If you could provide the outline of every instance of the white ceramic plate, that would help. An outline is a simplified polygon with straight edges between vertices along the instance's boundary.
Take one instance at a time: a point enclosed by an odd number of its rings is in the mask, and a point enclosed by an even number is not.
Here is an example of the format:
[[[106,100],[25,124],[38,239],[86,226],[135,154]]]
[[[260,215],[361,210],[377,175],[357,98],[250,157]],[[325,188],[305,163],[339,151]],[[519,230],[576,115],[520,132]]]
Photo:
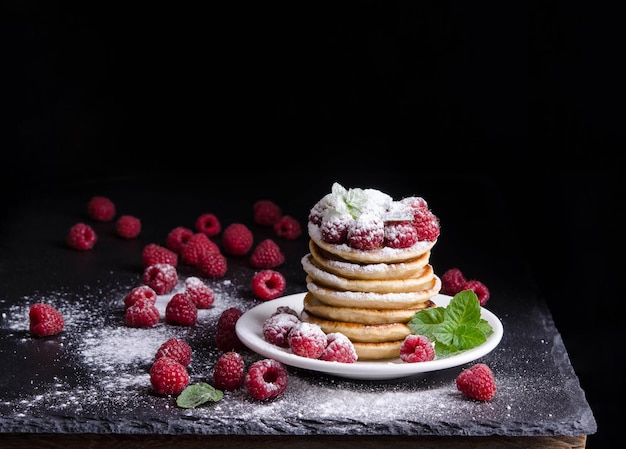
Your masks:
[[[479,346],[450,357],[423,362],[411,363],[403,362],[400,358],[381,361],[358,361],[354,363],[331,362],[294,355],[288,348],[282,348],[265,341],[262,330],[263,323],[268,318],[281,306],[288,306],[300,313],[303,307],[304,292],[271,300],[257,306],[244,313],[238,320],[236,324],[236,332],[241,341],[252,350],[266,357],[280,361],[288,365],[346,378],[369,380],[390,379],[411,376],[416,374],[445,369],[461,365],[475,360],[487,354],[497,347],[503,335],[503,329],[500,319],[486,308],[481,308],[481,315],[492,327],[494,331],[488,338],[486,342]],[[436,305],[444,307],[452,300],[450,296],[439,294],[432,298]]]

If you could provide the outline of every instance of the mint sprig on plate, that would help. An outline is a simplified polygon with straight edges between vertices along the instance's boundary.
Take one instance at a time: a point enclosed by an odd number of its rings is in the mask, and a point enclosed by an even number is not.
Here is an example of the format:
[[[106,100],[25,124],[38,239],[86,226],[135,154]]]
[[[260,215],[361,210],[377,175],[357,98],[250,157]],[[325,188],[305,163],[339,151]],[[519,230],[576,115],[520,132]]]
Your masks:
[[[484,343],[493,332],[493,328],[485,319],[481,318],[481,309],[477,295],[471,290],[465,290],[454,295],[447,307],[436,307],[418,311],[407,324],[412,333],[425,336],[435,343],[435,353],[438,358],[443,358],[479,346]]]
[[[209,401],[216,402],[222,399],[224,393],[220,390],[216,389],[208,383],[202,382],[190,385],[185,388],[176,399],[177,406],[183,408],[194,408]]]

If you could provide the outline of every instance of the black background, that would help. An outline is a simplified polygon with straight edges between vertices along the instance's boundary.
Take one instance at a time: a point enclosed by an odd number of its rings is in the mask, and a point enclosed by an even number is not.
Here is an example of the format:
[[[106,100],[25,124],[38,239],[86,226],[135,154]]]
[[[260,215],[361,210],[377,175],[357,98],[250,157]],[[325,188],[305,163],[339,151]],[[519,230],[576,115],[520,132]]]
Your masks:
[[[1,17],[2,116],[1,169],[5,214],[31,193],[65,184],[147,175],[157,183],[163,179],[205,179],[207,189],[275,187],[297,191],[309,177],[392,176],[401,183],[427,173],[475,175],[492,180],[505,197],[533,274],[550,307],[597,420],[599,432],[588,439],[590,449],[611,441],[624,412],[614,413],[611,405],[623,401],[623,376],[616,366],[623,352],[623,338],[618,332],[625,310],[620,287],[624,180],[617,152],[623,148],[623,70],[620,65],[619,14],[598,3],[568,2],[385,2],[225,5],[114,5],[100,1],[78,6],[62,2],[4,1]]]

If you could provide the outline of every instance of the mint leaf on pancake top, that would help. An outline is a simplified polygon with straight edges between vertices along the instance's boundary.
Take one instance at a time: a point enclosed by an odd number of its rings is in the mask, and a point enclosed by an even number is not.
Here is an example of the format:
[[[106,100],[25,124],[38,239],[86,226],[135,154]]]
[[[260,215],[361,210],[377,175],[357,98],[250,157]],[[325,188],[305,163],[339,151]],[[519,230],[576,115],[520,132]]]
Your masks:
[[[481,309],[477,295],[471,290],[465,290],[458,293],[452,298],[447,307],[436,307],[418,311],[407,324],[412,333],[425,336],[435,343],[435,351],[438,358],[446,357],[478,346],[484,343],[489,335],[493,334],[493,329],[489,323],[481,317]]]

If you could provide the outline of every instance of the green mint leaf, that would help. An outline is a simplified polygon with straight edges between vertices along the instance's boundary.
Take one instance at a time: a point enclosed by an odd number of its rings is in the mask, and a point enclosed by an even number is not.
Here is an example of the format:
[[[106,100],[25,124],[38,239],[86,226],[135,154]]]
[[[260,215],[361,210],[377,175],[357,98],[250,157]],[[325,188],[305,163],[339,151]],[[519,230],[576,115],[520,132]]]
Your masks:
[[[178,407],[185,408],[194,408],[209,401],[216,402],[222,399],[223,395],[223,392],[206,383],[199,383],[187,386],[180,394],[177,398],[176,402]]]
[[[480,305],[476,294],[471,290],[464,290],[453,297],[446,308],[445,315],[445,320],[450,321],[458,325],[466,324],[471,325],[477,324],[481,318]]]
[[[445,308],[441,307],[432,308],[423,310],[416,313],[413,317],[407,324],[413,334],[419,335],[423,335],[432,340],[435,339],[434,335],[437,331],[438,326],[444,321],[444,316]]]
[[[481,330],[474,326],[462,325],[458,326],[453,335],[453,345],[460,350],[466,350],[483,344],[486,340],[486,336]]]
[[[481,332],[486,336],[484,337],[489,337],[494,331],[493,329],[487,320],[481,318],[476,327],[481,330]]]

